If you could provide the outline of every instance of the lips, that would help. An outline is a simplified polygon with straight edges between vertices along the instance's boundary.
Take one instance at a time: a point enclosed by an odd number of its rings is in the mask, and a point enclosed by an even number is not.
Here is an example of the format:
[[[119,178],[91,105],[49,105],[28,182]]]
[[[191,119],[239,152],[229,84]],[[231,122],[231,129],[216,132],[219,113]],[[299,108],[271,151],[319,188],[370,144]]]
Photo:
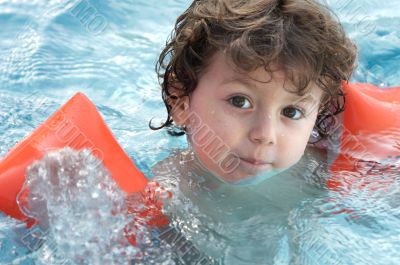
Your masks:
[[[261,166],[266,165],[271,165],[272,163],[268,161],[256,159],[250,158],[239,158],[243,161],[250,164],[254,165],[258,166],[257,165]]]
[[[273,169],[272,163],[268,162],[270,161],[261,160],[250,158],[240,158],[240,166],[243,171],[246,172],[251,175],[255,175],[260,173],[263,172],[269,171]]]

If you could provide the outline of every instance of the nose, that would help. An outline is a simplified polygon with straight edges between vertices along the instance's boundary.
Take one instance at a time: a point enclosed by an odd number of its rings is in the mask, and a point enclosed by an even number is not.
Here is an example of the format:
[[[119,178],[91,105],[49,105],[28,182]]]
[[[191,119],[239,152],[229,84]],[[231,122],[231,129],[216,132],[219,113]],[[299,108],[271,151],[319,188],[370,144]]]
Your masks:
[[[253,123],[249,131],[249,138],[251,142],[261,144],[265,144],[272,145],[276,144],[277,140],[277,136],[276,138],[277,132],[277,123],[271,115],[258,115],[258,117],[257,118],[253,120]]]

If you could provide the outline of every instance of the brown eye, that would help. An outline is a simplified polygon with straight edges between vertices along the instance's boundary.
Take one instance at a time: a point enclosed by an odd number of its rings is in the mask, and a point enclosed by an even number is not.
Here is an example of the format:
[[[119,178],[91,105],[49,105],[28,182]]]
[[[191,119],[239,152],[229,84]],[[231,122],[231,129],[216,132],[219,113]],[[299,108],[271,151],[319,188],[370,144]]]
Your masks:
[[[230,98],[229,101],[232,105],[238,108],[241,108],[246,109],[251,108],[251,104],[248,99],[242,96],[234,96]]]
[[[298,120],[304,116],[304,115],[303,111],[297,108],[293,107],[287,107],[283,109],[282,113],[284,116],[294,120]]]

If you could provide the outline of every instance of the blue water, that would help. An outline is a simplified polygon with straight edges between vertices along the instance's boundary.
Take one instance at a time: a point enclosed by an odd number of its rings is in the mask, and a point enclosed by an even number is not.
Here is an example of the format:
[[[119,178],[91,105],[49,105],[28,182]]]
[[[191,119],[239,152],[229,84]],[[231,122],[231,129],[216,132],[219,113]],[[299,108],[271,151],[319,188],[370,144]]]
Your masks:
[[[120,144],[145,174],[150,176],[150,168],[157,162],[169,155],[173,149],[186,147],[184,138],[172,138],[163,131],[150,131],[147,122],[154,117],[161,120],[166,116],[154,70],[154,64],[172,28],[175,18],[190,4],[189,0],[73,1],[0,1],[0,157],[44,120],[77,91],[82,91],[95,103]],[[198,198],[196,191],[189,195],[183,193],[176,195],[173,224],[203,252],[224,264],[400,264],[400,226],[399,185],[395,185],[383,194],[358,194],[332,202],[329,194],[296,176],[270,182],[266,193],[246,193],[246,189],[233,191],[228,186],[217,194],[210,192],[203,198]],[[374,0],[323,0],[335,10],[349,34],[359,46],[359,66],[354,76],[354,81],[369,82],[383,87],[400,84],[399,70],[400,44],[400,1],[385,2]],[[36,255],[20,242],[22,237],[30,233],[23,225],[0,215],[0,264],[43,264],[46,244],[38,251],[42,256]],[[74,4],[86,9],[94,10],[93,17],[85,17],[74,9]],[[356,212],[335,214],[341,208],[352,208]],[[155,264],[170,264],[171,260],[167,258]],[[207,206],[207,200],[213,201],[213,207]],[[150,256],[163,253],[143,253]],[[229,216],[238,211],[240,216]],[[46,264],[58,264],[55,260]],[[171,184],[176,184],[172,175]],[[194,201],[198,201],[200,206],[195,206]]]

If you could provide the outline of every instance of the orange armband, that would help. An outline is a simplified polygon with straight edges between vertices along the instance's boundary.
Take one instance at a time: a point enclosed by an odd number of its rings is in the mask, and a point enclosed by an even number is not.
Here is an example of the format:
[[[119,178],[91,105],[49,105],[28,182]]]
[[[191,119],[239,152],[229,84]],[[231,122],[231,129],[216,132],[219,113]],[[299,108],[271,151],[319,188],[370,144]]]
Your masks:
[[[333,176],[327,182],[328,189],[336,190],[346,185],[352,185],[352,178],[362,178],[366,181],[361,180],[358,185],[360,187],[371,184],[365,176],[373,174],[383,174],[387,173],[395,167],[399,167],[400,155],[400,87],[379,88],[369,84],[348,84],[343,81],[342,86],[346,96],[345,109],[343,115],[343,121],[341,129],[340,148],[339,154],[329,168]],[[395,180],[381,180],[388,183]]]
[[[77,151],[86,148],[91,150],[94,156],[103,162],[115,181],[121,189],[127,193],[142,191],[144,190],[148,182],[146,178],[138,169],[119,145],[97,110],[94,104],[82,93],[77,93],[64,105],[25,139],[20,142],[13,148],[9,152],[0,162],[0,211],[14,218],[25,221],[29,221],[27,217],[23,215],[18,206],[16,198],[24,183],[26,169],[33,161],[41,159],[47,151],[53,150],[69,146]]]

